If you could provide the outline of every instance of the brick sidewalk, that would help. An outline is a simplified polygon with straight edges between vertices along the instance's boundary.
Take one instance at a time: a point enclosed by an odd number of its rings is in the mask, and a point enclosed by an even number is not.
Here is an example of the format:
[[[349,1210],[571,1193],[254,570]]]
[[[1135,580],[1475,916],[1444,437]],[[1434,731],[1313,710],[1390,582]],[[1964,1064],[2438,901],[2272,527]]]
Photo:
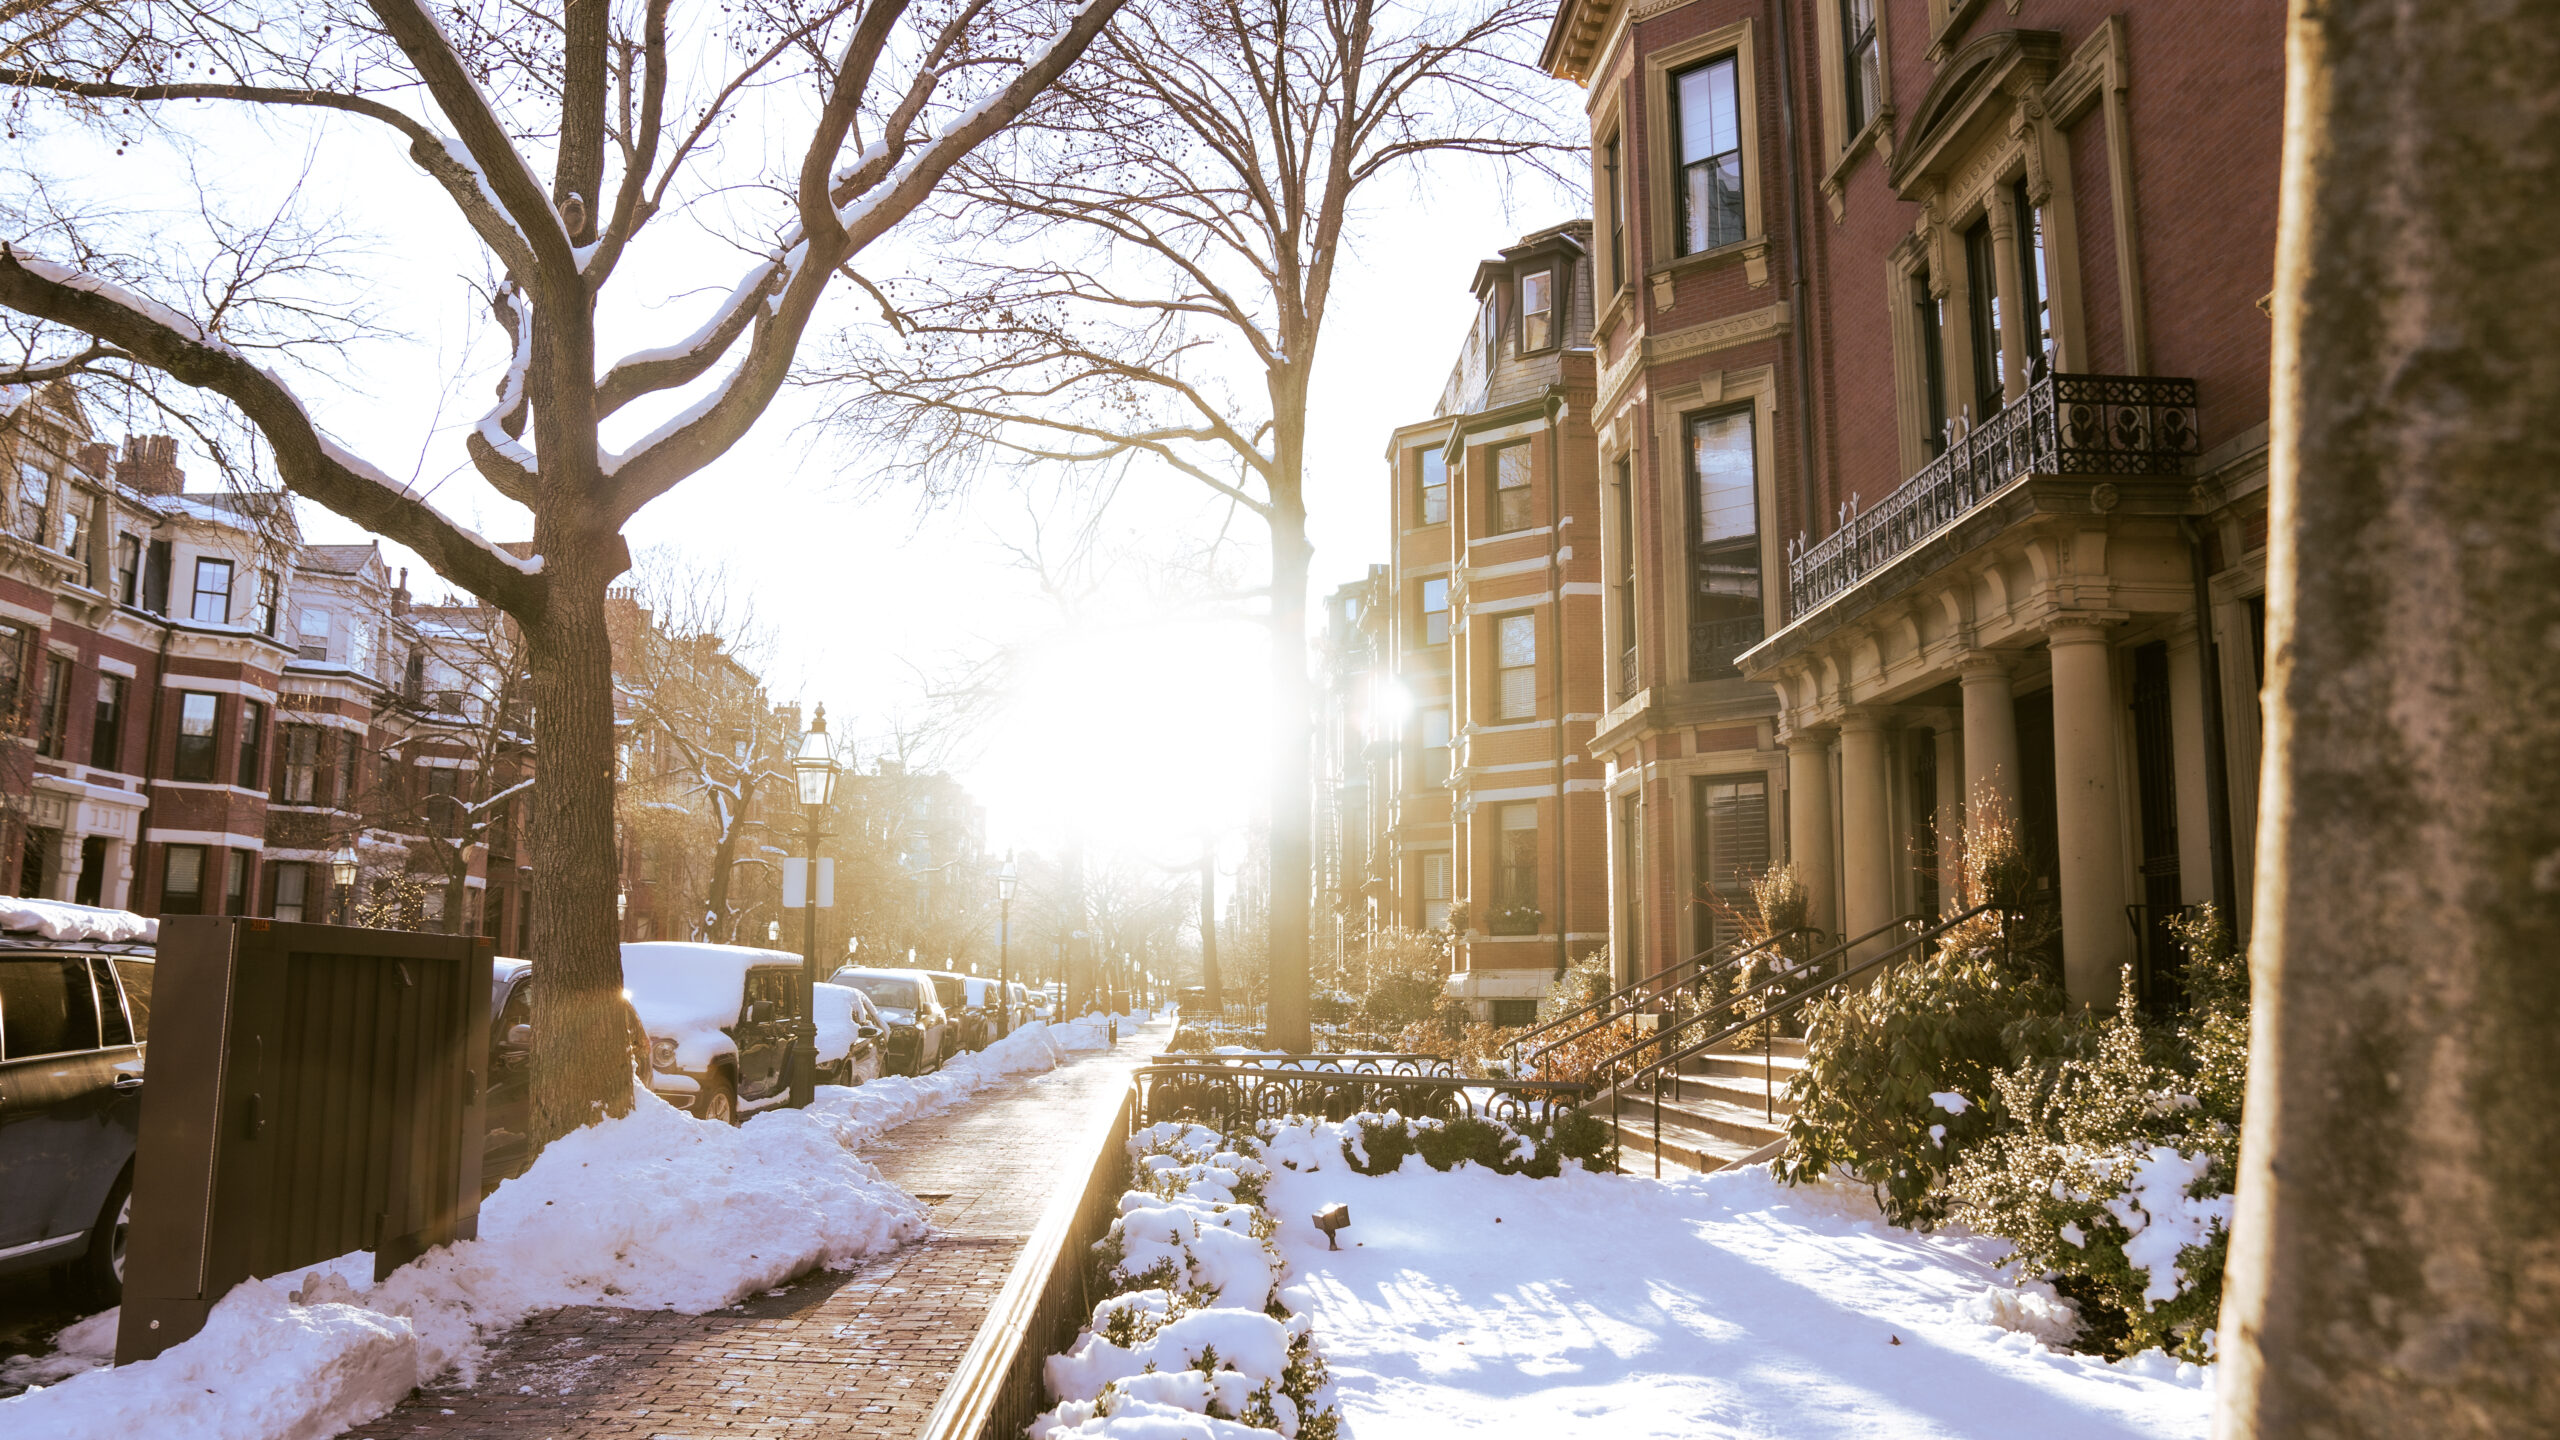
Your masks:
[[[1062,1153],[1087,1116],[1126,1086],[1128,1072],[1163,1041],[1160,1031],[1142,1041],[1125,1037],[1114,1054],[1084,1054],[1056,1072],[1019,1080],[884,1134],[864,1152],[890,1180],[930,1203],[935,1229],[928,1238],[854,1271],[822,1271],[723,1311],[700,1316],[580,1307],[542,1313],[493,1343],[476,1385],[422,1387],[393,1412],[347,1436],[391,1440],[422,1436],[520,1440],[775,1435],[905,1437],[916,1434],[1058,1183],[1081,1181],[1083,1158]]]

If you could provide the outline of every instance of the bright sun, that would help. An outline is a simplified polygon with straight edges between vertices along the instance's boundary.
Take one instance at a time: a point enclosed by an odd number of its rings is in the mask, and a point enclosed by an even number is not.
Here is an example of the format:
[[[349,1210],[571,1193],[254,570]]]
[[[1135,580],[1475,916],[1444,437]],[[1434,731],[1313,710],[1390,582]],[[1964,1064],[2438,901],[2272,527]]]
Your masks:
[[[1202,839],[1232,830],[1246,820],[1262,794],[1268,711],[1265,632],[1257,622],[1223,620],[1158,620],[1061,634],[1034,651],[992,742],[968,778],[973,792],[989,809],[991,847],[1051,848],[1072,839],[1101,848],[1171,856],[1191,852]]]

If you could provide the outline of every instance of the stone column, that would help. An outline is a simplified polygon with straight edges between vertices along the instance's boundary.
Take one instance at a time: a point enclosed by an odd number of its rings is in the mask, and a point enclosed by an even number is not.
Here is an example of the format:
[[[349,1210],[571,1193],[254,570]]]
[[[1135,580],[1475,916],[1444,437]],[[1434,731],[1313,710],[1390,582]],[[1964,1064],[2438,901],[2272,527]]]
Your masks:
[[[1962,692],[1965,799],[1968,807],[1985,795],[1995,796],[2005,815],[2012,823],[2020,822],[2018,742],[2007,660],[1995,652],[1974,651],[1960,658],[1958,666]]]
[[[2016,239],[2018,223],[2013,196],[2007,185],[1994,185],[1989,192],[1986,214],[1994,251],[1996,283],[2001,297],[1998,343],[2001,349],[1999,372],[2002,377],[2005,402],[2014,402],[2026,392],[2028,358],[2027,315],[2023,300],[2024,283]]]
[[[136,845],[130,840],[111,840],[105,848],[106,877],[100,903],[106,908],[129,909],[131,905]]]
[[[1855,937],[1884,925],[1893,918],[1893,863],[1896,844],[1890,817],[1890,770],[1883,716],[1874,711],[1854,709],[1843,714],[1841,729],[1843,875],[1841,881],[1844,938]]]
[[[2125,914],[2125,862],[2109,625],[2080,620],[2059,620],[2046,627],[2052,656],[2058,853],[2066,985],[2072,997],[2085,1004],[2106,1005],[2117,995],[2119,967],[2129,959],[2132,933]]]
[[[1964,783],[1960,734],[1953,724],[1942,724],[1934,731],[1936,796],[1914,798],[1934,800],[1938,844],[1939,902],[1941,914],[1953,914],[1964,908],[1959,886],[1962,870],[1962,836],[1964,821]]]
[[[81,871],[81,855],[84,836],[76,833],[72,824],[66,822],[58,837],[57,852],[51,898],[67,902],[74,900]],[[66,821],[77,819],[78,808],[74,807]]]
[[[1808,923],[1819,930],[1836,931],[1838,924],[1832,868],[1833,836],[1829,755],[1832,733],[1826,729],[1792,731],[1785,740],[1788,757],[1789,860],[1810,897]]]

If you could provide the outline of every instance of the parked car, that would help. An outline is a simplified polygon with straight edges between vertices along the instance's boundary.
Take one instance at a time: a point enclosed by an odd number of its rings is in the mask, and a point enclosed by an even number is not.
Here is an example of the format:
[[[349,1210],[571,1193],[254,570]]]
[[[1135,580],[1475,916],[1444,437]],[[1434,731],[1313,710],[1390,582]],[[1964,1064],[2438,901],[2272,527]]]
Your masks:
[[[802,959],[785,951],[692,942],[638,942],[621,946],[625,984],[649,1035],[653,1092],[701,1118],[734,1123],[742,1116],[787,1102],[794,1035],[801,1017],[798,996]]]
[[[991,1037],[993,1014],[977,1005],[969,986],[969,977],[951,971],[937,970],[922,972],[930,977],[941,1003],[954,1022],[946,1038],[943,1059],[947,1060],[962,1052],[982,1049]]]
[[[529,961],[500,956],[493,961],[491,1018],[482,1177],[484,1188],[521,1173],[531,1162],[530,1084],[533,1035],[533,992]],[[636,1080],[646,1086],[653,1082],[649,1035],[625,988],[622,1003]]]
[[[821,982],[814,987],[817,1028],[817,1077],[820,1084],[855,1085],[881,1077],[881,1059],[878,1043],[887,1029],[867,996],[857,987]]]
[[[156,923],[124,912],[61,903],[0,899],[0,1275],[50,1268],[62,1269],[79,1305],[94,1310],[120,1303],[151,1000]]]
[[[924,971],[846,966],[834,972],[830,982],[862,991],[872,1003],[888,1029],[882,1044],[882,1063],[886,1073],[919,1075],[939,1066],[952,1026],[931,978]]]
[[[1019,1018],[1019,1011],[1005,1010],[1000,1014],[999,1000],[1006,996],[996,979],[966,976],[963,983],[969,1006],[981,1016],[985,1044],[999,1037],[998,1022],[1007,1015]]]

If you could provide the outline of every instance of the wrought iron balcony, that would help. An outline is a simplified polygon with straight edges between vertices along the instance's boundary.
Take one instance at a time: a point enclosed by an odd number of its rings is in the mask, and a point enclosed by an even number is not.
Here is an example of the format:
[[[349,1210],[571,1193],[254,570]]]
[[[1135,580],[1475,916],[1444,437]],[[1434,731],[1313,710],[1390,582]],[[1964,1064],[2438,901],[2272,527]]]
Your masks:
[[[1765,626],[1760,616],[1752,615],[1693,624],[1690,629],[1690,675],[1693,680],[1731,679],[1737,658],[1765,639]]]
[[[1630,642],[1620,655],[1617,697],[1622,702],[1635,694],[1638,688],[1638,652],[1636,646]]]
[[[1847,510],[1835,532],[1816,543],[1790,542],[1790,616],[1803,616],[1947,526],[2022,475],[2144,476],[2180,474],[2198,449],[2195,384],[2192,379],[2053,373],[2032,383],[2021,398],[1990,417],[1868,511]]]

